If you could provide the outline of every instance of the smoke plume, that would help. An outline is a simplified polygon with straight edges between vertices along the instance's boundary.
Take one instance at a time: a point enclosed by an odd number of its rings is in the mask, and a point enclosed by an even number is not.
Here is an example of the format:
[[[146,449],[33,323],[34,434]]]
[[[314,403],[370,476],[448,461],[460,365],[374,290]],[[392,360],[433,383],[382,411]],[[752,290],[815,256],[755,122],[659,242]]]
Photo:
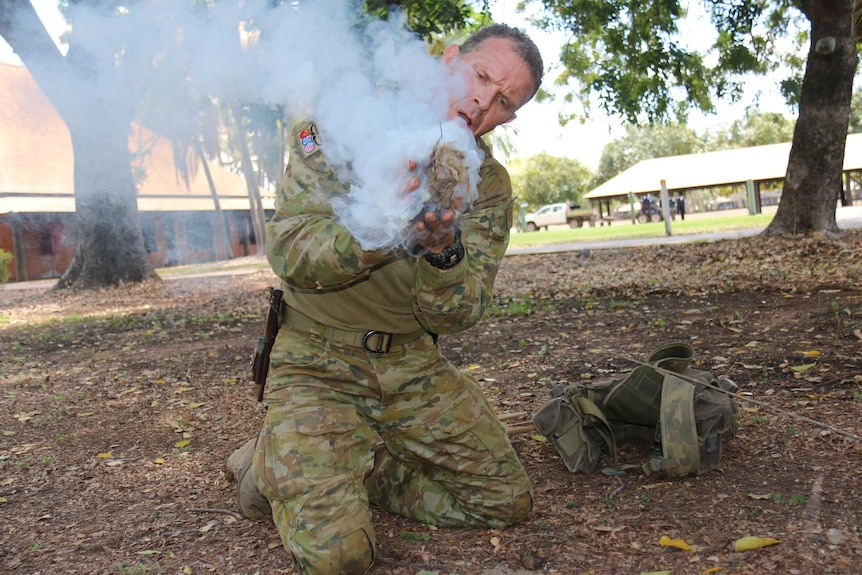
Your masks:
[[[217,2],[205,13],[186,2],[169,1],[136,3],[123,13],[106,14],[83,3],[71,5],[75,39],[87,45],[90,53],[112,55],[101,65],[114,66],[117,51],[97,44],[123,45],[124,58],[161,63],[154,68],[174,81],[152,77],[151,82],[161,88],[160,103],[171,101],[170,90],[196,90],[227,102],[261,103],[270,106],[283,106],[289,116],[316,120],[324,153],[335,166],[342,180],[352,182],[348,195],[330,199],[334,211],[366,250],[408,247],[410,223],[430,196],[424,185],[414,193],[406,193],[408,159],[423,163],[438,142],[449,142],[465,154],[472,179],[466,203],[474,199],[481,154],[470,131],[459,121],[447,121],[448,102],[464,89],[463,81],[439,60],[428,55],[425,44],[406,30],[400,17],[385,22],[364,18],[351,0],[302,0],[274,6],[263,0],[241,2]],[[188,112],[177,110],[177,122]]]

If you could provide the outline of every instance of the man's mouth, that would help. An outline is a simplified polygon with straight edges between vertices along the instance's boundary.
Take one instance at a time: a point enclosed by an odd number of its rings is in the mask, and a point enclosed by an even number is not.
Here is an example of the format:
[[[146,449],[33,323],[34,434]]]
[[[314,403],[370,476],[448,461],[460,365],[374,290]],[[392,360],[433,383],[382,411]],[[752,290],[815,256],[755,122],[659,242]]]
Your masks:
[[[462,112],[459,112],[459,116],[463,119],[466,124],[468,128],[471,128],[473,123],[471,118],[466,114]]]

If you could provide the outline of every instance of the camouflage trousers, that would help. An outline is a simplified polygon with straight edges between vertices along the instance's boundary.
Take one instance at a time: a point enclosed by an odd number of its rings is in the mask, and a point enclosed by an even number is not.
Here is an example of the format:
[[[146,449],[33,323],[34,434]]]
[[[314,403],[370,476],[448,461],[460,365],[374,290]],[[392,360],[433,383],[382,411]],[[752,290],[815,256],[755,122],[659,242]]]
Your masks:
[[[286,549],[291,553],[299,571],[306,574],[360,574],[372,565],[376,546],[369,505],[374,504],[401,515],[439,526],[503,527],[528,517],[532,507],[532,486],[503,428],[475,380],[456,369],[444,358],[430,336],[424,336],[411,343],[395,346],[386,354],[374,354],[283,329],[273,351],[266,416],[259,437],[251,471],[258,490],[270,501],[274,520]]]

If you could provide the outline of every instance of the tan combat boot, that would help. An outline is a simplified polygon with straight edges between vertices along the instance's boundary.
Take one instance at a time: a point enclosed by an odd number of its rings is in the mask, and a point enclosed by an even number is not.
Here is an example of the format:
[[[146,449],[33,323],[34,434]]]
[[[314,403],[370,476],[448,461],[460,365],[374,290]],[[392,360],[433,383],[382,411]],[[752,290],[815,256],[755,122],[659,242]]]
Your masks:
[[[246,517],[252,519],[272,518],[271,506],[268,501],[257,489],[252,478],[251,469],[257,438],[252,438],[230,456],[227,463],[227,473],[229,480],[232,475],[236,482],[236,501],[241,513]]]

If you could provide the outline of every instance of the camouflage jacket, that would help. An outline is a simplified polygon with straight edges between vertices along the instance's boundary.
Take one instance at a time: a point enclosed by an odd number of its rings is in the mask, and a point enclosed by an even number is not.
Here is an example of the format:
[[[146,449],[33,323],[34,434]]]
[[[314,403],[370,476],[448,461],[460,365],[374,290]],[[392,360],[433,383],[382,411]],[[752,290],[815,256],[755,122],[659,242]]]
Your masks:
[[[439,334],[454,333],[471,327],[480,319],[491,300],[494,279],[508,244],[513,202],[510,178],[505,168],[493,159],[488,148],[478,141],[486,156],[480,168],[478,197],[470,211],[462,215],[459,224],[466,256],[458,265],[448,270],[437,269],[423,259],[404,252],[364,251],[350,233],[336,218],[326,198],[347,192],[349,184],[339,181],[324,154],[325,143],[317,138],[313,122],[304,119],[292,127],[290,158],[284,179],[277,192],[274,215],[267,224],[268,261],[282,281],[287,305],[326,325],[342,329],[387,331],[406,334],[424,330]]]

